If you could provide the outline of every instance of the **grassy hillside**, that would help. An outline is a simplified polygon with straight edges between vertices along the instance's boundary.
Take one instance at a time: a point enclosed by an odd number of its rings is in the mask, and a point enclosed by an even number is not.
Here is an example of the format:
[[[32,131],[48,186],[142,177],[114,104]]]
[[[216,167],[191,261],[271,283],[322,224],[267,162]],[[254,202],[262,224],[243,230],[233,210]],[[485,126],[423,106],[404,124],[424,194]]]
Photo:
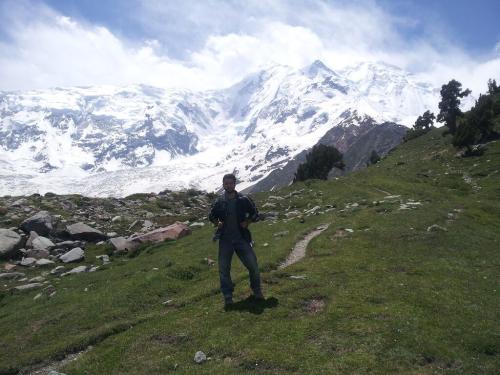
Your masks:
[[[251,300],[246,273],[238,260],[233,262],[233,277],[236,284],[234,309],[224,313],[218,287],[217,266],[209,266],[205,258],[217,259],[217,247],[211,240],[212,229],[207,226],[176,242],[146,247],[135,257],[112,257],[111,263],[95,272],[64,277],[46,276],[57,292],[52,298],[46,296],[33,300],[38,291],[19,293],[7,292],[16,282],[5,282],[0,299],[0,374],[15,374],[24,369],[62,359],[68,354],[88,349],[75,361],[67,363],[60,371],[69,374],[163,374],[174,371],[180,374],[237,374],[241,373],[278,374],[388,374],[497,374],[500,367],[499,271],[500,264],[500,142],[490,143],[484,156],[464,159],[455,157],[456,151],[438,129],[401,146],[376,165],[335,181],[315,181],[297,184],[279,191],[255,196],[258,206],[272,201],[280,213],[280,220],[256,223],[252,227],[267,300],[261,303]],[[284,270],[276,270],[293,246],[305,233],[322,223],[330,223],[330,227],[309,244],[306,258]],[[303,211],[320,205],[317,214],[286,219],[285,213],[296,210]],[[88,262],[106,249],[95,246],[87,249]],[[200,350],[210,359],[202,364],[193,363],[194,354]],[[285,198],[281,200],[267,198],[271,195]]]

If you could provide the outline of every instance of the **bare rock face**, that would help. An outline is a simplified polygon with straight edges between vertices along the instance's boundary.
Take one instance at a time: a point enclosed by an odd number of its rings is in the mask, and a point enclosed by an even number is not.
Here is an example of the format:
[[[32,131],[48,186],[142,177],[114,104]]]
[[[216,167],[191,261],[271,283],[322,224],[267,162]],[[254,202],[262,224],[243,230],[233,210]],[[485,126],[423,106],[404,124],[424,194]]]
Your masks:
[[[150,232],[131,237],[130,240],[137,241],[142,243],[147,242],[160,242],[168,240],[176,240],[185,236],[191,234],[191,229],[185,224],[178,222],[173,224],[166,227],[159,228]]]
[[[97,241],[106,240],[107,238],[105,234],[98,230],[93,228],[86,224],[79,222],[79,223],[68,225],[66,229],[72,239],[76,240],[93,241]]]
[[[23,238],[17,233],[11,230],[7,229],[0,228],[0,258],[7,258],[12,257],[16,255],[17,250],[21,248],[23,243]]]
[[[29,233],[34,230],[37,234],[44,236],[49,234],[53,230],[54,220],[51,214],[47,211],[41,211],[36,214],[25,220],[21,223],[20,227],[24,232]]]

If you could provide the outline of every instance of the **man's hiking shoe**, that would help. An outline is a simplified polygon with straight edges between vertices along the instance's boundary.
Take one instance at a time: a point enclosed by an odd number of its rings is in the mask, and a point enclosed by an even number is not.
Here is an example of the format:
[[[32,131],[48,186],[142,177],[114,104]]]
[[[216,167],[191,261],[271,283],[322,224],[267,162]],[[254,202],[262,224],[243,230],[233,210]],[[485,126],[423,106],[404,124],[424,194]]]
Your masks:
[[[233,305],[234,303],[232,298],[230,296],[229,298],[225,298],[224,301],[224,310],[226,310],[230,309]]]
[[[264,294],[263,296],[262,292],[257,292],[259,293],[254,293],[253,296],[255,300],[260,301],[264,301],[265,299]]]

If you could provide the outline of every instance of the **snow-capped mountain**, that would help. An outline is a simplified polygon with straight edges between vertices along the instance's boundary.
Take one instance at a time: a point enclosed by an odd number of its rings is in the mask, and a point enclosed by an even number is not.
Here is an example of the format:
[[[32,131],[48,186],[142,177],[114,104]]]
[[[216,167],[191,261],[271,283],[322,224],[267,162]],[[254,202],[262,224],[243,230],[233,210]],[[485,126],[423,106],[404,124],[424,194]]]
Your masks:
[[[77,193],[94,196],[122,196],[137,192],[193,187],[208,190],[218,189],[223,173],[236,172],[240,181],[238,188],[248,188],[266,178],[270,173],[283,167],[293,158],[314,145],[334,127],[353,129],[357,125],[355,119],[364,118],[375,124],[390,122],[411,126],[416,118],[426,110],[436,111],[440,90],[416,80],[401,69],[382,63],[364,63],[336,72],[318,61],[300,70],[276,64],[249,76],[228,89],[199,92],[180,90],[167,90],[148,86],[59,88],[24,92],[0,92],[0,194],[28,194],[36,192]],[[343,134],[336,132],[340,142]]]

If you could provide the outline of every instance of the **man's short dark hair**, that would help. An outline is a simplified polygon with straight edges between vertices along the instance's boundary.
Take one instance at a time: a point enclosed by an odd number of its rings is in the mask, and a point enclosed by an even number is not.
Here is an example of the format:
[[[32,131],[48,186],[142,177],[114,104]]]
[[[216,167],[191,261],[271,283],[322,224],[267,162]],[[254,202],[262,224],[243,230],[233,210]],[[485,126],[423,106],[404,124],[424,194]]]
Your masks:
[[[223,177],[222,181],[224,182],[226,179],[230,179],[233,180],[234,183],[236,183],[236,176],[233,174],[225,174]]]

